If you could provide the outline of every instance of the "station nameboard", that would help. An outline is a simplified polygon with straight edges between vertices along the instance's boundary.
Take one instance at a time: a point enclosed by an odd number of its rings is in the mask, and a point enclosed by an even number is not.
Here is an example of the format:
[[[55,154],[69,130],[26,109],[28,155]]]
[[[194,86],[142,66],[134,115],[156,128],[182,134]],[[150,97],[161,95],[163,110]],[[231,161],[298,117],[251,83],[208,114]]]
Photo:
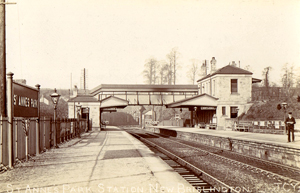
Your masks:
[[[14,113],[14,117],[38,117],[38,97],[39,93],[38,89],[33,88],[28,86],[13,82],[13,93],[14,93],[13,97]]]

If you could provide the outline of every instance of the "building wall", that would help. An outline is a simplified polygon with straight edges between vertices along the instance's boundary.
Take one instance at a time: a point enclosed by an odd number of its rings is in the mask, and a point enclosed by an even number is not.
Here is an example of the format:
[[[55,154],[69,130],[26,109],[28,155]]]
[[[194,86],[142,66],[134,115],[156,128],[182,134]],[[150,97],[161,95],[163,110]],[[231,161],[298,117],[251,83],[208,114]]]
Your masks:
[[[228,122],[230,125],[232,121],[231,116],[231,107],[236,107],[239,109],[238,116],[245,112],[249,109],[249,102],[251,101],[252,83],[252,75],[234,75],[236,74],[228,75],[218,74],[213,76],[198,83],[199,89],[199,94],[203,94],[205,93],[218,98],[218,102],[216,114],[217,116],[217,121],[218,129],[226,129],[228,126]],[[237,93],[231,93],[231,79],[237,79]],[[225,107],[225,113],[223,116],[222,107]]]
[[[99,103],[91,102],[80,102],[80,105],[82,105],[82,108],[89,107],[90,110],[89,115],[90,120],[92,120],[92,123],[93,127],[99,127],[99,107],[100,107]],[[68,114],[69,118],[77,118],[76,105],[78,105],[78,102],[68,102]],[[74,113],[75,111],[75,115]]]

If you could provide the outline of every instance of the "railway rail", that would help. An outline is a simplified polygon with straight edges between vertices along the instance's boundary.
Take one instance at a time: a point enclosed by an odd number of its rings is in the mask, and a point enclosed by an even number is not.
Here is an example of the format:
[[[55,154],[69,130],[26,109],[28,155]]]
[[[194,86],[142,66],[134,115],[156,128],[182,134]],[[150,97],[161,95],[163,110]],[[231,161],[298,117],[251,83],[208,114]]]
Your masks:
[[[163,143],[168,144],[167,146],[172,146],[187,152],[189,151],[194,153],[194,157],[204,156],[209,157],[212,159],[217,160],[221,163],[226,163],[232,165],[232,168],[235,168],[239,170],[246,170],[250,171],[254,175],[258,175],[262,178],[267,179],[275,184],[272,188],[274,191],[276,187],[281,188],[278,184],[287,184],[294,188],[295,192],[300,190],[300,170],[296,168],[287,166],[280,164],[243,155],[225,150],[221,150],[214,147],[210,147],[198,144],[194,142],[186,141],[180,139],[163,136],[159,134],[155,134],[150,132],[146,132],[142,130],[128,130],[126,131],[136,136],[137,135],[140,140],[150,144],[155,147],[160,149],[163,147],[160,147]],[[213,178],[209,177],[206,180],[206,176],[213,176],[201,170],[199,173],[197,166],[192,165],[188,167],[192,170],[197,174],[201,174],[203,179],[214,185],[216,184],[222,187],[229,187],[228,189],[234,190],[232,186],[221,184],[217,181],[214,182]],[[192,155],[181,156],[181,159],[176,157],[176,152],[170,152],[169,155],[179,161],[188,166],[191,163],[184,163],[185,158],[191,159]],[[157,140],[160,144],[159,147]],[[268,186],[269,190],[271,188]]]
[[[177,172],[193,186],[200,192],[223,192],[238,193],[239,191],[233,189],[233,188],[226,184],[209,174],[198,168],[192,164],[186,161],[180,157],[176,155],[162,147],[144,138],[140,135],[136,133],[128,131],[126,131],[143,142],[150,147],[150,149],[154,150],[157,155],[159,156],[166,162]],[[159,152],[155,151],[155,149],[159,151]]]

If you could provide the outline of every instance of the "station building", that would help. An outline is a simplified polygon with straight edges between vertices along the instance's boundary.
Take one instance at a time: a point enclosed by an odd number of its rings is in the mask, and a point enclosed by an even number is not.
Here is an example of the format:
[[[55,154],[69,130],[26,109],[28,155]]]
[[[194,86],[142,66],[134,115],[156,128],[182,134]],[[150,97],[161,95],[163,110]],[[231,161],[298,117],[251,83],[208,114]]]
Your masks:
[[[69,109],[69,118],[76,118],[76,106],[81,104],[81,108],[89,108],[89,116],[93,122],[93,126],[99,125],[102,112],[114,112],[118,108],[123,108],[129,105],[164,105],[168,108],[188,108],[191,113],[191,125],[209,127],[222,130],[231,127],[236,120],[241,114],[246,113],[251,106],[252,95],[252,84],[262,81],[252,77],[252,72],[243,69],[236,66],[235,62],[217,70],[215,67],[216,62],[214,58],[211,61],[210,71],[202,78],[197,81],[197,85],[108,85],[101,85],[95,88],[88,93],[83,95],[77,94],[68,101]]]

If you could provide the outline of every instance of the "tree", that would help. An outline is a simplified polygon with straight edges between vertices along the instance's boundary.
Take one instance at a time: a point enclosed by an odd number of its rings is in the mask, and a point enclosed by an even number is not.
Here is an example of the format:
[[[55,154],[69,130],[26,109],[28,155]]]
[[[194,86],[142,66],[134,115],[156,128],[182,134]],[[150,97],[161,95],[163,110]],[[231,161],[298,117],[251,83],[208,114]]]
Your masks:
[[[145,82],[149,84],[156,84],[158,79],[157,70],[158,64],[157,60],[153,57],[150,57],[146,62],[144,66],[145,68],[143,72],[144,76],[145,80],[146,78]]]
[[[264,83],[265,91],[268,99],[270,97],[270,93],[269,89],[270,85],[269,80],[269,73],[272,68],[272,67],[269,66],[265,68],[264,69],[262,73],[263,77],[264,75],[264,80],[263,85]]]
[[[174,84],[175,86],[176,82],[176,75],[178,74],[176,74],[178,66],[178,60],[180,52],[179,54],[178,49],[176,46],[175,49],[174,47],[168,55],[167,53],[167,57],[169,65],[169,69],[168,80],[169,80],[168,84]]]
[[[243,68],[246,70],[252,72],[253,71],[250,65],[248,65]]]
[[[163,84],[167,84],[169,81],[169,67],[167,63],[165,63],[167,62],[163,60],[159,62],[159,77],[161,86]]]
[[[294,83],[294,76],[295,78],[294,69],[294,64],[290,65],[287,63],[283,65],[282,70],[283,73],[281,81],[282,83],[283,89],[286,95],[286,100],[289,101],[290,101],[295,93],[295,89],[293,89]]]
[[[192,62],[190,68],[187,73],[188,80],[189,78],[191,82],[193,84],[195,84],[196,76],[198,72],[198,70],[199,60],[195,59],[192,59],[191,62]]]

